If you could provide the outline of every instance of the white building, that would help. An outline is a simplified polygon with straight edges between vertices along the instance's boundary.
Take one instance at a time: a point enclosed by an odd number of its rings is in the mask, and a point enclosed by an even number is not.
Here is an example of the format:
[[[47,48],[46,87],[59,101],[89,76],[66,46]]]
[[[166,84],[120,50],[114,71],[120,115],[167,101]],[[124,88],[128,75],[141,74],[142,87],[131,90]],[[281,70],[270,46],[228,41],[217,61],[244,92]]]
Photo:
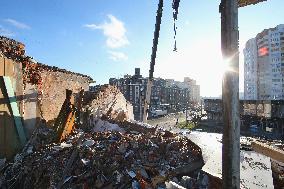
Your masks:
[[[246,46],[243,52],[244,52],[244,60],[245,58],[244,65],[244,95],[245,99],[250,100],[254,100],[258,98],[257,95],[257,49],[256,42],[255,38],[254,38],[247,41]]]
[[[244,51],[244,98],[247,100],[284,100],[284,59],[284,25],[282,24],[274,28],[266,29],[261,32],[254,38],[249,40],[246,44]]]
[[[188,77],[184,77],[184,81],[183,83],[191,88],[191,92],[192,96],[191,94],[192,99],[191,100],[195,102],[200,102],[200,87],[201,86],[197,85],[196,80],[192,79]]]
[[[166,79],[166,86],[168,87],[176,85],[178,87],[182,89],[184,89],[186,88],[190,90],[190,101],[197,103],[200,103],[200,85],[197,85],[197,84],[196,80],[192,79],[188,77],[184,77],[184,81],[183,82],[179,81],[176,81],[172,79]]]

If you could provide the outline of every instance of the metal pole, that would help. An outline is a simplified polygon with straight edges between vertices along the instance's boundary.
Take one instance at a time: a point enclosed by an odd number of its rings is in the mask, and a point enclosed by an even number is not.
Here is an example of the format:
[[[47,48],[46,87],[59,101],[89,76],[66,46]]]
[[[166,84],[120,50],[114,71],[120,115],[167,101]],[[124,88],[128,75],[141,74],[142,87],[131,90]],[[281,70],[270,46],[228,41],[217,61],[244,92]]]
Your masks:
[[[238,0],[221,0],[220,8],[221,18],[221,42],[223,58],[225,63],[228,64],[229,69],[224,73],[222,89],[223,113],[224,128],[223,131],[223,138],[222,142],[223,144],[222,153],[222,171],[223,189],[240,189],[240,135],[239,100],[239,69],[238,24]]]

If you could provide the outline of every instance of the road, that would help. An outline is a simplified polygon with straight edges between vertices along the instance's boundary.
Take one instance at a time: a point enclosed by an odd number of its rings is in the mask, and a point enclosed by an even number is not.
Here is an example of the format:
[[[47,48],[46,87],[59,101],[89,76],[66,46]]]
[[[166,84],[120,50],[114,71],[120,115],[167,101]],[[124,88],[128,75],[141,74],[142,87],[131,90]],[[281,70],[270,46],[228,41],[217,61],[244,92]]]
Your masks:
[[[176,113],[178,114],[171,113],[173,114],[169,114],[163,117],[158,118],[149,120],[148,121],[147,123],[151,125],[156,126],[169,130],[175,129],[177,119],[178,117],[178,121],[181,122],[185,121],[185,114],[183,113]]]

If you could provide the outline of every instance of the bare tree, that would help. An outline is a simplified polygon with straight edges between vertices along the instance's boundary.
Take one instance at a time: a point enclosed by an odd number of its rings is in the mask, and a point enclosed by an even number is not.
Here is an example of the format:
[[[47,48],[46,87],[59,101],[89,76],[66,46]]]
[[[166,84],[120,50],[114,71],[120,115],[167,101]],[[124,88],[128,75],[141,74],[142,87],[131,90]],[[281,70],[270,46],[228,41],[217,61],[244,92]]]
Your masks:
[[[202,119],[202,118],[206,116],[206,114],[202,112],[202,107],[200,105],[192,104],[189,106],[188,107],[186,113],[186,123],[189,123],[190,122],[194,124],[194,126],[197,126],[198,124]]]

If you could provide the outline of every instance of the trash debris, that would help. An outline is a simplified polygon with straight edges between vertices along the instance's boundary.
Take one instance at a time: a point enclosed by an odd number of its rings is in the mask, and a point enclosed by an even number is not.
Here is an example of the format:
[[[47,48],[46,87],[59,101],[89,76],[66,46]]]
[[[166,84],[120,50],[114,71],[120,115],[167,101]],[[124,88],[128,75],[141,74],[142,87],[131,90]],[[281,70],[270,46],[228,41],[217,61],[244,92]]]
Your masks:
[[[136,123],[126,122],[117,125],[126,132],[124,134],[115,130],[102,132],[75,130],[73,134],[67,137],[65,142],[59,143],[48,143],[34,150],[30,153],[25,153],[25,156],[17,155],[14,162],[5,168],[5,169],[0,175],[1,184],[0,188],[41,188],[132,188],[146,189],[157,188],[166,188],[165,181],[173,179],[178,174],[174,171],[178,167],[189,166],[195,161],[203,161],[200,148],[193,143],[188,139],[171,133],[144,127]]]
[[[282,188],[284,185],[284,164],[275,160],[271,159],[271,166],[273,179],[273,183],[275,188]]]
[[[95,141],[93,140],[88,140],[84,141],[85,142],[81,145],[89,147],[94,145],[95,143]]]
[[[108,118],[118,122],[122,122],[128,120],[134,120],[133,107],[125,98],[118,88],[110,85],[104,85],[106,86],[101,86],[100,90],[97,93],[93,94],[85,95],[84,98],[85,107],[86,113],[86,118],[84,121],[85,124],[89,124],[92,126],[96,125],[98,120],[99,119],[104,116]],[[102,122],[98,124],[97,127],[101,126]]]
[[[95,125],[93,129],[94,132],[98,132],[113,131],[117,131],[123,133],[125,133],[125,131],[116,124],[109,123],[108,121],[103,121],[105,120],[98,119],[98,120]]]
[[[6,162],[6,158],[2,159],[0,159],[0,170],[3,168]]]

